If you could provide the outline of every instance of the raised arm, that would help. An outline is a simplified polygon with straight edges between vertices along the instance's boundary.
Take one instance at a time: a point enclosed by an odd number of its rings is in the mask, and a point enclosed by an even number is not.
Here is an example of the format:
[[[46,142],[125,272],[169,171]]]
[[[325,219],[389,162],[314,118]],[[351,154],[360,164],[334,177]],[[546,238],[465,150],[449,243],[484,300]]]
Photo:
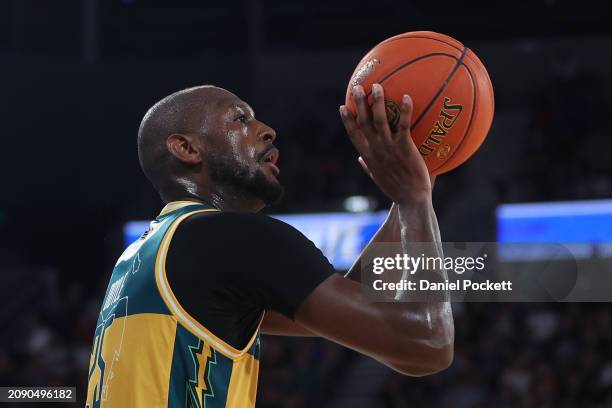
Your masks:
[[[410,301],[408,291],[397,291],[395,303],[374,303],[366,299],[360,283],[334,274],[315,289],[302,303],[295,316],[296,322],[312,332],[370,356],[404,374],[418,376],[430,374],[444,369],[451,363],[453,356],[454,327],[448,293],[445,301],[418,302]],[[354,89],[357,111],[356,117],[343,106],[341,113],[347,132],[377,184],[397,205],[397,218],[403,251],[410,256],[414,243],[433,242],[431,256],[442,256],[438,226],[431,200],[432,184],[425,164],[410,136],[410,124],[412,101],[407,95],[403,98],[400,121],[396,131],[392,132],[387,124],[382,87],[374,85],[372,109],[368,106],[363,89],[359,86]],[[442,278],[446,278],[446,272],[441,270]]]

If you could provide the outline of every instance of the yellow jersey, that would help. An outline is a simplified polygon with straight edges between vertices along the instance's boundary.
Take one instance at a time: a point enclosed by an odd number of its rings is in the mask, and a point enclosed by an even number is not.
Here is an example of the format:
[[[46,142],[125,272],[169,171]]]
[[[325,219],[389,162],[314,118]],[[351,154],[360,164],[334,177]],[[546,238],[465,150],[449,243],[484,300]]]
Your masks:
[[[88,373],[87,408],[103,408],[176,407],[185,408],[255,407],[260,351],[259,327],[243,350],[236,349],[217,337],[186,312],[176,298],[166,276],[165,259],[174,233],[181,222],[191,215],[215,211],[203,204],[192,202],[173,202],[168,204],[151,224],[147,232],[125,250],[114,267],[98,318]]]

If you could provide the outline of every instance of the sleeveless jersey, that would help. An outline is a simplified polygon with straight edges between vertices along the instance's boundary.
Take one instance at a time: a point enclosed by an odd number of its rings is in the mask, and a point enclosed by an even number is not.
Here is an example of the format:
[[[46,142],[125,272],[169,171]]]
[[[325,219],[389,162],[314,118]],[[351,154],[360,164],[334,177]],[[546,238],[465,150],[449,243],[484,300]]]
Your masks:
[[[88,374],[87,408],[164,407],[182,408],[255,407],[260,348],[259,327],[243,350],[238,350],[217,337],[193,318],[178,302],[166,278],[165,259],[174,233],[181,222],[193,214],[216,211],[199,203],[183,201],[169,203],[141,237],[127,248],[114,267],[98,318]],[[202,265],[203,274],[207,265]]]

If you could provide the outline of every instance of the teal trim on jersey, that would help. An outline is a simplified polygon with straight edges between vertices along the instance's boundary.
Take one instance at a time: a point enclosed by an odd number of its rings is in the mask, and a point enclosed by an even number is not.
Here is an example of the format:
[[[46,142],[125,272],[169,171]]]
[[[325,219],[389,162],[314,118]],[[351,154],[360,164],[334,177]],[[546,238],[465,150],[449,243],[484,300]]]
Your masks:
[[[259,361],[260,359],[260,334],[258,331],[257,337],[247,352],[249,354]]]
[[[176,334],[171,369],[169,382],[168,403],[168,407],[187,407],[187,389],[186,385],[189,379],[187,375],[193,371],[191,356],[186,356],[185,350],[191,345],[195,345],[199,342],[198,338],[187,331],[184,327],[179,324],[176,329]]]
[[[193,203],[159,216],[152,221],[149,229],[143,236],[128,247],[119,259],[113,270],[109,284],[106,292],[98,321],[98,325],[104,322],[106,318],[114,313],[120,299],[125,298],[127,305],[127,316],[144,313],[171,314],[158,290],[155,278],[155,267],[157,254],[166,233],[174,221],[184,214],[189,212],[212,208],[203,204]]]
[[[201,354],[205,345],[202,341],[192,334],[179,324],[177,327],[170,379],[168,399],[168,407],[205,408],[226,408],[227,395],[233,367],[233,361],[211,348],[211,355],[206,361],[207,367],[201,367],[196,354]],[[199,407],[195,387],[203,385],[197,383],[201,370],[205,370],[206,391],[203,396],[204,400],[203,406]]]
[[[88,374],[90,381],[96,367],[100,367],[102,379],[106,378],[104,374],[105,362],[101,355],[105,331],[115,319],[140,314],[151,314],[172,315],[160,293],[156,281],[156,265],[158,253],[166,234],[175,221],[181,216],[201,210],[212,209],[206,205],[194,203],[185,205],[159,216],[152,221],[148,231],[139,239],[126,248],[113,269],[98,318],[93,355],[97,362]],[[181,323],[177,320],[168,381],[168,407],[187,408],[212,408],[225,407],[233,366],[233,360],[221,354],[186,329]],[[200,384],[198,374],[204,374],[204,384]],[[204,400],[203,406],[199,407],[199,398]]]
[[[212,395],[207,395],[205,399],[204,408],[225,408],[227,401],[229,385],[232,373],[233,365],[233,361],[229,358],[213,350],[215,357],[214,364],[209,365],[208,377],[208,381],[211,387]]]
[[[154,221],[160,221],[160,222],[169,217],[171,217],[175,219],[186,213],[194,211],[209,209],[214,209],[214,207],[208,205],[197,203],[192,203],[194,204],[189,204],[179,208],[176,210],[171,211],[165,214],[157,216]]]

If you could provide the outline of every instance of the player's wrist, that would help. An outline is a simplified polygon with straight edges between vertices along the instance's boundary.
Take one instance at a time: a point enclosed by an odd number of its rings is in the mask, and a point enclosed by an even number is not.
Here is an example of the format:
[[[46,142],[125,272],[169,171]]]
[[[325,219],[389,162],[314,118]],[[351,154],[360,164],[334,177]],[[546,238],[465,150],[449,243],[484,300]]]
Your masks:
[[[424,207],[429,207],[432,203],[432,193],[431,189],[424,189],[418,192],[413,191],[403,196],[398,197],[394,202],[397,207],[398,211],[405,210],[403,211]]]
[[[433,205],[430,197],[424,196],[414,196],[408,201],[397,203],[398,219],[401,231],[402,230],[407,227],[412,229],[419,230],[421,223],[428,224],[431,215],[433,211]]]

